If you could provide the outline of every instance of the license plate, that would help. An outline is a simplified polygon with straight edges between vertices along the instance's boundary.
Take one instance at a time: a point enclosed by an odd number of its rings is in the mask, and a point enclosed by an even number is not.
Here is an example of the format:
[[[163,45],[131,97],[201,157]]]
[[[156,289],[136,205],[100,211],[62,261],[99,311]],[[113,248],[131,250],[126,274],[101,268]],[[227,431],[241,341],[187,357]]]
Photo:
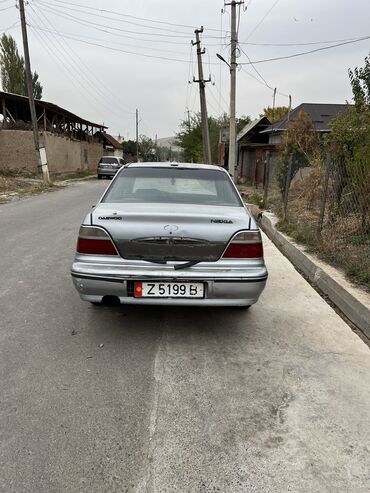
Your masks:
[[[135,282],[134,291],[134,296],[138,298],[204,298],[204,283],[179,283],[169,282],[165,283],[153,282]]]

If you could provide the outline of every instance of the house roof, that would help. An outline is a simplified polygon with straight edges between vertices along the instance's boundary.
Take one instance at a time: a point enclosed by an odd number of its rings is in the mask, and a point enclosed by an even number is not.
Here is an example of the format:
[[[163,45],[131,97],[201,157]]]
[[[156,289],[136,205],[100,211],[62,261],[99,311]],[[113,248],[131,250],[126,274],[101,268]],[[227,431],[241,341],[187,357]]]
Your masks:
[[[44,108],[52,113],[56,113],[63,117],[67,118],[75,123],[79,123],[102,129],[109,128],[100,123],[95,123],[82,118],[67,110],[53,103],[43,100],[39,100],[35,99],[36,112],[38,108]],[[7,92],[0,91],[0,100],[5,100],[6,104],[11,103],[21,105],[24,107],[24,112],[25,116],[31,120],[30,112],[29,107],[29,100],[27,96],[20,95]],[[1,113],[1,106],[0,111]]]
[[[105,133],[102,133],[102,137],[105,141],[116,149],[122,150],[123,149],[123,145],[117,141],[114,137],[109,134]]]
[[[288,126],[288,121],[292,121],[296,120],[301,110],[305,111],[310,117],[317,131],[322,132],[331,132],[330,123],[337,115],[346,111],[349,105],[347,104],[310,103],[302,103],[290,112],[289,120],[288,119],[288,115],[285,116],[265,129],[261,133],[285,132]]]
[[[270,125],[271,123],[268,119],[267,117],[263,116],[261,117],[256,119],[245,125],[241,131],[237,134],[237,139],[235,140],[239,141],[241,139],[258,125],[264,121],[262,120],[266,120],[265,125]]]

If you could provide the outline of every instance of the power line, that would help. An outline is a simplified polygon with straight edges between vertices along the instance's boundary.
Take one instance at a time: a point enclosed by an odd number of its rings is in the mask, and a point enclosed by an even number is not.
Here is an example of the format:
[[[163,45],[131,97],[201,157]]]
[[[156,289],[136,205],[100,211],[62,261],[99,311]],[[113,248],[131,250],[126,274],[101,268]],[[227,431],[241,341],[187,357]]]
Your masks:
[[[345,45],[351,44],[370,39],[370,36],[366,36],[364,37],[349,41],[335,44],[330,46],[318,48],[304,52],[297,53],[289,55],[277,57],[266,59],[257,60],[253,61],[240,63],[239,65],[250,65],[267,62],[279,60],[288,59],[318,52],[334,48]]]
[[[274,4],[271,7],[261,19],[255,27],[249,34],[245,41],[246,42],[262,24],[280,0],[275,0]]]
[[[44,7],[44,9],[53,15],[58,16],[58,21],[60,17],[86,27],[115,36],[117,36],[120,38],[124,37],[128,39],[132,39],[136,41],[142,41],[150,43],[162,43],[174,45],[174,44],[181,45],[189,44],[184,41],[178,41],[163,39],[147,39],[139,38],[128,35],[121,32],[116,32],[109,30],[112,27],[103,25],[99,29],[98,25],[91,25],[90,21],[80,20],[75,17],[67,16],[57,11]]]
[[[75,64],[80,71],[81,69],[80,65],[85,68],[85,69],[96,82],[96,84],[90,81],[94,89],[102,95],[105,100],[106,93],[110,93],[112,100],[116,105],[117,101],[118,101],[122,107],[126,107],[127,108],[123,112],[133,115],[134,113],[131,108],[129,111],[126,105],[119,101],[119,98],[114,94],[110,90],[95,74],[79,55],[76,51],[71,48],[71,47],[63,37],[61,41],[68,48],[70,55],[69,55],[60,43],[64,51],[73,61],[73,57],[76,57],[79,61],[79,65],[76,61]],[[41,14],[48,24],[55,30],[54,26],[44,13],[40,11]],[[45,24],[33,7],[30,5],[32,10],[41,23],[45,26]],[[105,85],[105,90],[100,89],[102,85]]]
[[[218,106],[219,105],[219,101],[217,99],[216,95],[212,92],[211,87],[212,87],[211,85],[207,87],[208,91],[208,95],[210,95],[213,99],[214,103]],[[217,110],[208,100],[207,103],[208,105],[209,103],[211,107],[214,111],[216,115],[222,114],[221,113],[222,110],[222,113],[228,113],[228,111],[223,108],[220,112],[220,109]],[[226,104],[226,109],[228,105],[229,104]],[[215,87],[214,85],[213,87]]]
[[[104,25],[88,20],[84,19],[84,23],[85,22],[94,26],[102,26],[116,31],[123,32],[131,34],[137,34],[143,36],[156,36],[170,38],[188,38],[190,33],[174,34],[162,33],[158,33],[148,32],[150,33],[133,31],[112,26],[108,26]],[[52,7],[48,4],[40,0],[36,1],[45,8],[47,8],[55,13],[58,13],[59,15],[63,14],[73,20],[81,20],[64,10],[58,10],[65,8],[57,6]],[[79,12],[88,13],[82,10],[69,8],[66,10],[73,10]],[[209,38],[219,39],[219,36],[206,36]],[[98,16],[111,20],[113,19],[105,16]],[[97,15],[95,14],[88,14],[91,15]]]
[[[110,26],[94,23],[93,24],[89,21],[80,19],[65,12],[61,12],[52,8],[48,5],[42,4],[43,9],[47,11],[51,14],[58,16],[58,21],[60,17],[73,22],[81,25],[110,35],[117,36],[120,38],[125,37],[123,38],[131,39],[136,41],[140,41],[152,44],[154,43],[158,43],[176,45],[188,45],[188,41],[185,41],[185,35],[183,41],[178,41],[174,40],[169,37],[168,39],[164,38],[158,39],[138,38],[124,33],[123,30],[118,29],[119,32],[112,31],[111,29],[115,29]],[[218,46],[218,44],[212,44],[208,43],[208,46]],[[38,8],[40,8],[40,5],[34,4]],[[150,33],[151,35],[155,35],[155,33]],[[137,33],[140,35],[141,33]]]
[[[51,33],[59,36],[63,36],[67,38],[72,40],[81,42],[88,45],[100,47],[111,50],[112,51],[124,53],[133,55],[140,56],[147,58],[158,59],[168,61],[173,61],[185,63],[188,63],[188,61],[184,59],[178,59],[167,57],[158,56],[126,50],[121,49],[100,44],[101,43],[95,43],[86,41],[77,37],[64,34],[55,31]],[[33,29],[37,29],[41,31],[47,31],[38,26],[34,26],[30,25]],[[211,62],[212,65],[216,65],[216,62]]]
[[[152,19],[139,17],[119,12],[106,9],[100,9],[85,5],[77,4],[64,1],[60,0],[53,0],[56,2],[61,4],[68,5],[75,7],[83,7],[83,8],[101,12],[105,12],[113,14],[124,17],[126,17],[138,20],[143,20],[149,22],[165,25],[169,25],[174,26],[188,28],[194,30],[196,26],[187,25],[183,24],[179,24],[166,21],[154,20]],[[219,32],[219,30],[214,28],[207,28],[208,31],[214,31]]]
[[[312,42],[292,43],[265,43],[243,42],[239,42],[239,45],[262,46],[280,47],[295,46],[304,46],[315,45],[335,43],[339,42],[352,41],[364,37],[362,36],[355,36],[355,37],[340,39],[330,40],[316,41]]]
[[[79,38],[82,39],[100,41],[104,42],[109,43],[115,46],[120,46],[131,47],[141,49],[152,50],[157,52],[159,51],[165,53],[173,53],[180,54],[185,56],[185,53],[181,53],[177,50],[170,50],[159,48],[159,49],[154,47],[146,46],[135,45],[124,43],[113,42],[113,41],[97,39],[96,36],[85,36],[78,34]],[[56,30],[54,26],[52,30],[48,29],[44,29],[38,26],[39,29],[52,34],[56,34],[64,37],[67,36],[75,36],[75,34],[73,33]],[[38,12],[44,15],[44,18],[46,18],[41,9],[37,9]],[[33,9],[35,12],[37,11]]]
[[[54,7],[62,9],[69,11],[87,14],[88,15],[101,18],[102,19],[112,20],[116,22],[122,22],[141,27],[162,31],[173,32],[179,34],[184,34],[189,37],[189,33],[182,31],[176,30],[160,27],[154,26],[150,26],[127,20],[123,19],[119,19],[112,17],[106,16],[101,14],[102,10],[98,9],[92,9],[101,13],[88,12],[84,6],[84,9],[76,8],[79,5],[74,5],[69,7],[59,6],[59,5]],[[40,0],[38,3],[49,6],[50,5]],[[91,7],[88,9],[92,10]],[[157,33],[152,33],[155,34]]]
[[[1,28],[0,31],[5,32],[10,30],[14,28],[19,25],[19,20],[18,20],[10,26],[6,28]]]
[[[66,75],[70,80],[72,84],[85,100],[90,104],[90,101],[87,96],[85,91],[81,91],[79,87],[76,83],[77,79],[73,77],[68,68],[61,59],[55,57],[55,55],[51,49],[48,43],[45,43],[45,38],[43,38],[41,34],[33,30],[33,31],[41,46],[50,56],[50,57],[59,68],[61,64],[65,69],[64,75]]]
[[[253,69],[266,86],[270,89],[273,90],[273,88],[269,85],[265,79],[261,74],[256,68],[252,62],[251,61],[247,53],[240,47],[240,49],[244,54],[247,58],[251,65]]]
[[[189,104],[189,85],[191,88],[191,72],[193,65],[193,48],[191,43],[190,45],[189,65],[188,70],[188,77],[186,87],[185,109],[188,108]]]
[[[15,7],[15,5],[13,5],[3,8],[0,9],[0,12],[6,11],[11,9]]]
[[[97,23],[86,19],[82,20],[75,16],[64,11],[61,11],[39,1],[37,2],[42,5],[44,9],[57,15],[79,23],[83,22],[84,23],[90,25],[94,27],[101,27],[116,31],[123,33],[134,34],[144,36],[157,36],[167,38],[188,38],[190,35],[174,35],[159,33],[149,33],[133,31],[128,30],[113,26],[109,26],[102,24]]]
[[[65,70],[65,76],[66,74],[81,95],[86,99],[88,94],[96,106],[96,103],[100,104],[102,108],[106,108],[107,104],[99,94],[86,76],[82,73],[79,74],[84,81],[83,82],[77,78],[75,73],[71,73],[70,69],[74,70],[73,66],[69,67],[68,63],[70,63],[70,59],[69,54],[65,55],[54,42],[53,38],[49,37],[46,33],[46,44],[44,39],[41,43],[48,51],[50,55],[57,64],[62,64]],[[114,109],[110,108],[111,112],[122,118],[122,115],[116,112]],[[60,56],[57,59],[55,56],[55,52],[59,53]],[[51,51],[49,45],[53,46],[54,52]],[[80,85],[82,90],[76,85],[76,83]],[[43,39],[41,33],[39,36]],[[68,60],[66,64],[64,60]],[[100,97],[100,101],[98,100],[98,96]],[[64,52],[66,50],[63,48]],[[92,90],[90,89],[92,86]]]
[[[244,67],[240,66],[241,70],[241,74],[247,75],[248,76],[253,79],[261,85],[273,92],[274,90],[275,89],[268,85],[267,85],[260,79],[255,76],[251,73],[247,71]],[[281,95],[281,96],[289,98],[289,95],[286,94],[278,91],[277,90],[277,94]]]

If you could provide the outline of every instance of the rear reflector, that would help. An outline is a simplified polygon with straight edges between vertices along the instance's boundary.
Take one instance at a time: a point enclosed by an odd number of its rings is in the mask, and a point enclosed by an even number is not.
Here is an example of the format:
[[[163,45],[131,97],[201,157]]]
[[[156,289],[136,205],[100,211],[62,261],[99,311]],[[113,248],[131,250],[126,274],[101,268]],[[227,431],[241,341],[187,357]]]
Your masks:
[[[135,282],[135,286],[134,295],[136,297],[142,297],[142,283],[140,282]]]
[[[77,253],[96,255],[111,255],[118,256],[117,251],[114,245],[107,232],[102,229],[94,227],[86,226],[81,226],[78,239],[77,246]]]
[[[237,234],[233,237],[225,251],[222,258],[237,259],[242,259],[263,258],[263,247],[261,237],[259,231],[246,231]]]

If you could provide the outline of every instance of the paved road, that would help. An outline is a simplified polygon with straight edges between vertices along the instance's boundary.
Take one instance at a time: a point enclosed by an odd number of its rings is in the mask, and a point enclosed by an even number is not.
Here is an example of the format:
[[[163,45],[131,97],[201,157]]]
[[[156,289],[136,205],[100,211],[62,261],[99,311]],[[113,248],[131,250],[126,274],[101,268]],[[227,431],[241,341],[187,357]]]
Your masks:
[[[94,204],[106,183],[86,182],[66,189],[0,207],[0,401],[0,491],[5,493],[102,492],[336,492],[366,493],[370,487],[370,350],[301,277],[267,240],[266,252],[270,278],[262,299],[248,312],[230,309],[199,309],[122,307],[100,308],[80,301],[72,286],[69,273],[78,226],[89,206]]]

